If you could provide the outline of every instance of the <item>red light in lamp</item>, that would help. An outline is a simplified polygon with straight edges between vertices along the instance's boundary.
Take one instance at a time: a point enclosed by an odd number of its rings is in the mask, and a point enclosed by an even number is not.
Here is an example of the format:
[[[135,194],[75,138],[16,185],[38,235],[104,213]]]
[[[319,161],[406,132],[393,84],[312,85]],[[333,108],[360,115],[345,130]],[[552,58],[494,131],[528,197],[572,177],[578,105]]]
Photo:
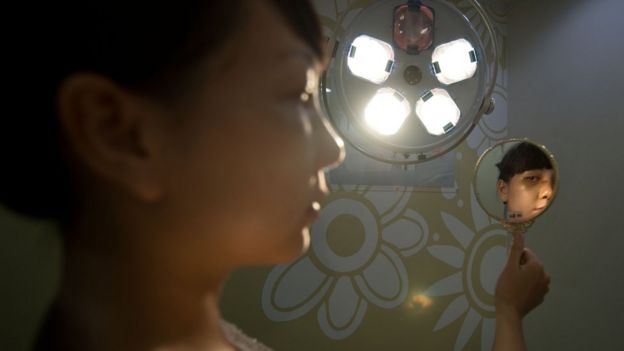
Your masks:
[[[433,41],[434,14],[433,9],[423,4],[419,1],[409,0],[406,4],[400,5],[395,8],[393,22],[393,38],[396,45],[409,54],[418,54],[422,51],[427,49],[432,45]]]

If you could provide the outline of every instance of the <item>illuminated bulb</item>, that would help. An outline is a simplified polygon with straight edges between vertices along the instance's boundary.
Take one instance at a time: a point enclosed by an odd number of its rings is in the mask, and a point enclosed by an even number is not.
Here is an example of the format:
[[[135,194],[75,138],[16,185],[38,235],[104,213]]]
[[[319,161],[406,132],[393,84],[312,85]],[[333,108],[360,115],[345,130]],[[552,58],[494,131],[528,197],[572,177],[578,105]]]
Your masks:
[[[377,84],[383,83],[390,76],[394,62],[394,52],[391,46],[387,43],[366,35],[359,35],[352,43],[350,47],[347,60],[347,64],[352,74],[356,76]]]
[[[428,132],[433,135],[441,135],[450,131],[458,122],[460,115],[460,111],[455,103],[446,90],[438,88],[431,90],[417,101],[416,106],[416,113]]]
[[[475,51],[472,45],[466,39],[459,39],[438,46],[434,50],[432,56],[432,61],[435,74],[440,82],[447,85],[461,81],[470,78],[475,74],[477,67],[477,60]]]
[[[365,109],[365,121],[367,125],[380,134],[385,135],[391,135],[396,134],[403,124],[410,112],[410,105],[406,98],[397,91],[391,88],[380,88],[367,105]]]

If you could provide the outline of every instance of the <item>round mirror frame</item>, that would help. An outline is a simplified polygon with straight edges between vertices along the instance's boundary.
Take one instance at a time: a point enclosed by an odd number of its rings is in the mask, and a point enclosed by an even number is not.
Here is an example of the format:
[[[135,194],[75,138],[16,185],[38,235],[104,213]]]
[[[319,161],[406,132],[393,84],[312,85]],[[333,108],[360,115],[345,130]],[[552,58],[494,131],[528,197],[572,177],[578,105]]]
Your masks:
[[[474,191],[477,201],[483,210],[491,217],[497,220],[511,233],[521,232],[523,233],[527,231],[529,227],[533,224],[534,220],[544,214],[552,205],[558,193],[559,181],[559,166],[553,154],[542,144],[537,143],[527,138],[511,138],[509,139],[501,140],[484,151],[476,163],[473,173],[473,180],[472,182]],[[477,177],[479,169],[487,155],[488,155],[497,148],[509,143],[521,143],[524,142],[529,143],[539,148],[544,153],[551,163],[555,180],[553,186],[552,198],[544,210],[528,220],[520,222],[512,222],[502,217],[491,212],[489,208],[485,205],[482,194],[477,185]]]

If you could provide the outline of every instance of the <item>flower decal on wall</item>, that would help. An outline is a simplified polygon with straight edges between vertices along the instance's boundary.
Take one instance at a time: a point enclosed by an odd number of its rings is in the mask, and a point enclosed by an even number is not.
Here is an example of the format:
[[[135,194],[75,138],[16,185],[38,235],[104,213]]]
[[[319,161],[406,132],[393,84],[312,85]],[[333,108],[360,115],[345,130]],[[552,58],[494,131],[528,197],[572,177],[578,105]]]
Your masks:
[[[481,323],[481,350],[490,350],[493,344],[495,329],[495,320],[494,293],[496,281],[505,262],[507,253],[506,244],[508,235],[499,224],[492,222],[478,204],[473,192],[471,192],[471,202],[472,214],[476,232],[471,229],[457,218],[444,212],[441,213],[443,221],[449,230],[457,245],[431,245],[427,249],[432,256],[458,270],[454,273],[441,279],[428,288],[424,294],[431,297],[438,296],[456,296],[449,304],[439,318],[435,326],[434,331],[442,329],[454,322],[463,318],[462,324],[454,346],[454,350],[462,350]]]
[[[262,306],[267,317],[275,321],[286,321],[296,319],[315,309],[320,329],[331,339],[343,339],[351,335],[360,325],[370,304],[387,309],[396,307],[404,301],[408,292],[408,276],[401,256],[410,256],[421,250],[427,242],[428,228],[425,219],[413,210],[405,208],[411,193],[407,187],[397,191],[369,189],[365,191],[341,191],[332,194],[332,199],[324,206],[319,219],[313,226],[311,245],[309,252],[293,263],[278,266],[271,271],[265,283],[262,298]]]

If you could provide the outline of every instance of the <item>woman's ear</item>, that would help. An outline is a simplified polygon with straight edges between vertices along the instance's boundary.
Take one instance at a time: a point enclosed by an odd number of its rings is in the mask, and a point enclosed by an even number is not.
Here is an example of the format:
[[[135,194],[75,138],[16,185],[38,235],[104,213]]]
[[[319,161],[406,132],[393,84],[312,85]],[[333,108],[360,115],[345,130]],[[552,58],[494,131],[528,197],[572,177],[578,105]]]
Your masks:
[[[72,75],[65,79],[59,88],[57,104],[61,126],[71,154],[95,177],[123,188],[134,196],[146,201],[155,201],[163,194],[158,162],[161,161],[162,140],[154,126],[160,116],[142,99],[101,75],[82,73]]]
[[[499,198],[503,203],[507,203],[508,199],[508,191],[509,191],[507,183],[501,179],[499,179],[496,184],[497,192]]]

